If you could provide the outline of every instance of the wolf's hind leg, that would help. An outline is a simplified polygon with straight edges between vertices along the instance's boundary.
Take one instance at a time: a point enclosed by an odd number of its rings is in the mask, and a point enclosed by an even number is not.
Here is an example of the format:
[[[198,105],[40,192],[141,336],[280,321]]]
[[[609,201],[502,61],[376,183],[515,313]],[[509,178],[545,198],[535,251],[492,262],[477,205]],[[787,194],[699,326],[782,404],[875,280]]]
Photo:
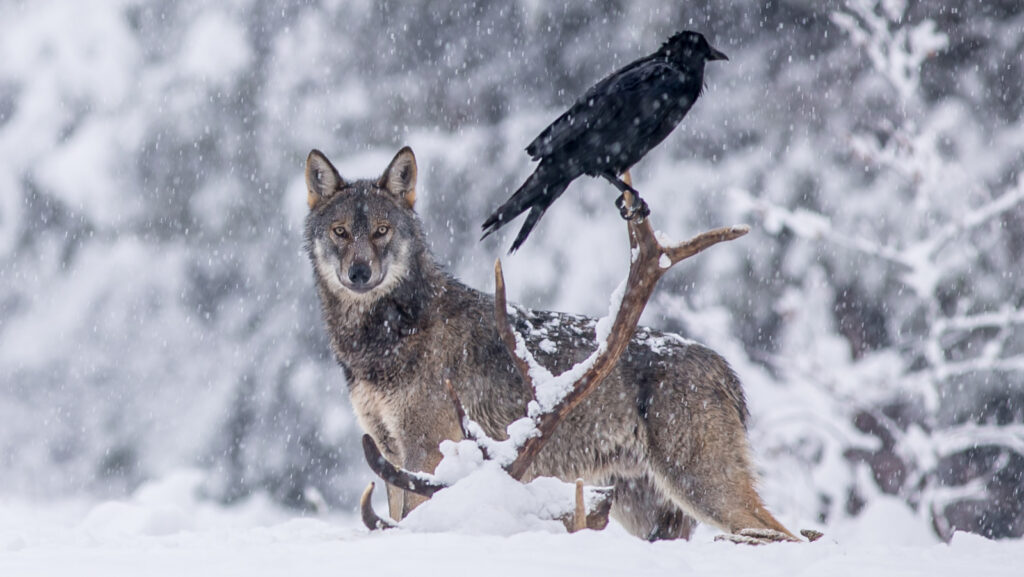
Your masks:
[[[729,533],[735,533],[744,529],[769,529],[792,535],[765,507],[756,491],[749,446],[740,413],[732,405],[707,403],[703,412],[689,414],[690,426],[684,435],[679,433],[678,417],[674,422],[672,412],[652,411],[648,417],[653,425],[649,428],[651,477],[661,492],[698,520],[710,523]]]
[[[745,456],[713,451],[697,456],[684,464],[663,461],[655,464],[657,484],[684,510],[690,513],[699,520],[708,522],[729,533],[738,533],[745,529],[776,531],[788,536],[793,536],[765,507],[755,489],[754,478]]]
[[[689,539],[696,522],[660,491],[649,478],[641,476],[626,478],[614,477],[607,482],[615,486],[615,495],[611,515],[631,533],[636,536],[650,541],[680,539]]]

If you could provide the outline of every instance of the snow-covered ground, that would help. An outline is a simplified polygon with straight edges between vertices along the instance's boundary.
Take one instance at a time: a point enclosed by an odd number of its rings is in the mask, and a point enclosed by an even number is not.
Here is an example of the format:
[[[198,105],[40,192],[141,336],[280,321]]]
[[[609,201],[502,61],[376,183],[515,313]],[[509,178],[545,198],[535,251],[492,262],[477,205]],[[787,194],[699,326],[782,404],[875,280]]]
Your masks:
[[[476,530],[471,533],[429,531],[429,524],[419,523],[416,531],[401,529],[370,534],[351,513],[304,517],[278,508],[259,496],[229,508],[199,498],[202,474],[187,471],[141,487],[127,500],[94,503],[79,501],[42,503],[0,498],[0,576],[173,576],[352,575],[592,575],[839,575],[876,576],[901,575],[1019,575],[1024,561],[1024,544],[1018,541],[993,542],[971,534],[956,534],[950,545],[938,543],[898,501],[879,501],[858,521],[825,528],[827,534],[820,542],[752,547],[713,541],[714,531],[703,527],[692,542],[649,543],[633,538],[614,526],[603,532],[586,531],[571,535],[536,530],[509,534],[507,524],[496,534]]]

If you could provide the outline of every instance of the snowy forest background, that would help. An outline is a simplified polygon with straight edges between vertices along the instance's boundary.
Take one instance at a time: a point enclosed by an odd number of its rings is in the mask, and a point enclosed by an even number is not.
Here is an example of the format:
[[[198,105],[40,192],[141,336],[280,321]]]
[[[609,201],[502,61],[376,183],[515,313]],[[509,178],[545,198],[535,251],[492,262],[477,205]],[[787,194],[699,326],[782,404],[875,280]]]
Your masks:
[[[655,227],[680,240],[713,226],[750,222],[750,236],[693,259],[664,280],[644,322],[703,340],[727,357],[746,383],[765,500],[785,518],[823,522],[855,515],[880,495],[897,495],[943,538],[958,528],[1002,538],[1024,535],[1024,85],[1024,4],[1014,1],[848,1],[774,0],[760,3],[587,1],[417,2],[232,0],[227,2],[0,1],[0,494],[116,496],[185,467],[204,470],[207,495],[229,503],[259,491],[295,507],[351,508],[368,479],[341,372],[330,359],[300,235],[305,206],[302,164],[311,147],[325,151],[348,177],[377,176],[400,145],[412,145],[420,165],[419,209],[436,257],[466,283],[490,292],[493,258],[503,255],[511,298],[530,306],[599,315],[627,267],[625,232],[607,183],[581,178],[555,206],[517,255],[504,257],[514,231],[478,244],[479,224],[532,170],[524,146],[587,87],[615,68],[652,51],[678,28],[699,29],[732,60],[708,66],[707,91],[681,127],[634,169],[634,182],[651,205]]]

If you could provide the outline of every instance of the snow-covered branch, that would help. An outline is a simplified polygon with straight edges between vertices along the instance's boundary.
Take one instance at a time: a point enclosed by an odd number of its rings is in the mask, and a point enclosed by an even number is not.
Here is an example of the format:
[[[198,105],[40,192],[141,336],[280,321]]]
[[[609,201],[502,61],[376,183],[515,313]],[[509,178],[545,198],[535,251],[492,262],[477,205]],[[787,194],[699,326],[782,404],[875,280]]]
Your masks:
[[[809,240],[825,240],[842,247],[884,260],[906,269],[912,269],[915,263],[901,251],[867,239],[847,235],[837,230],[828,216],[801,208],[791,210],[787,208],[753,196],[749,191],[734,188],[729,190],[730,199],[737,210],[760,216],[767,231],[774,234],[785,228],[799,237]]]
[[[965,232],[990,221],[1024,202],[1024,177],[1020,177],[1014,189],[971,211],[958,220],[946,223],[932,234],[903,248],[896,248],[863,238],[851,236],[836,230],[828,216],[801,208],[791,210],[754,197],[747,191],[735,188],[729,191],[735,206],[740,210],[760,215],[768,232],[776,232],[785,228],[802,238],[813,240],[825,240],[839,246],[889,262],[902,268],[903,280],[921,297],[929,297],[946,272],[947,264],[939,258],[941,249]]]
[[[962,376],[970,373],[983,372],[993,373],[1010,372],[1017,373],[1024,372],[1024,356],[1019,356],[1002,359],[996,359],[980,358],[948,363],[938,364],[933,370],[936,380],[943,381],[953,377]]]
[[[965,232],[986,223],[1021,204],[1024,200],[1024,175],[1020,175],[1013,189],[970,211],[961,218],[944,224],[941,228],[931,235],[903,251],[912,262],[933,261],[940,251],[949,243]]]
[[[884,76],[897,92],[903,102],[909,101],[917,91],[920,81],[921,64],[937,52],[946,48],[949,42],[946,34],[937,31],[935,23],[930,20],[923,21],[914,26],[908,26],[905,21],[907,8],[907,0],[848,0],[845,4],[847,12],[834,12],[831,16],[832,21],[849,35],[852,41],[865,51],[875,69]]]
[[[933,431],[930,436],[933,449],[937,455],[948,455],[967,450],[986,446],[999,447],[1013,451],[1024,457],[1024,425],[1017,424],[998,426],[969,423],[954,427]]]
[[[969,331],[987,328],[1000,328],[1024,324],[1024,310],[1016,309],[1011,309],[1007,307],[1002,310],[968,315],[960,315],[946,318],[940,317],[934,321],[933,328],[934,333],[941,333],[955,331]]]

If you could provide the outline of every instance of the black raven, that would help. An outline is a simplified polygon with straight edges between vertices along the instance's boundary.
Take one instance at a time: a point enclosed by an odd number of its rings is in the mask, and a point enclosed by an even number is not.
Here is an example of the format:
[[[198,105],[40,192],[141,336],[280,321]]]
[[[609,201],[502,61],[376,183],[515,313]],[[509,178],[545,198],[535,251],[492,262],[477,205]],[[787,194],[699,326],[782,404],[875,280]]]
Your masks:
[[[621,191],[634,190],[618,177],[630,168],[671,133],[688,112],[702,91],[705,61],[728,60],[725,54],[711,47],[703,35],[692,31],[682,31],[672,36],[654,53],[631,63],[608,76],[592,87],[565,112],[530,143],[526,150],[534,160],[540,161],[535,171],[515,193],[483,223],[483,239],[526,210],[531,209],[511,248],[512,253],[520,247],[548,207],[561,195],[572,181],[583,174],[607,179]],[[617,202],[625,218],[634,210],[647,210],[637,194],[635,206],[623,207],[621,195]]]

